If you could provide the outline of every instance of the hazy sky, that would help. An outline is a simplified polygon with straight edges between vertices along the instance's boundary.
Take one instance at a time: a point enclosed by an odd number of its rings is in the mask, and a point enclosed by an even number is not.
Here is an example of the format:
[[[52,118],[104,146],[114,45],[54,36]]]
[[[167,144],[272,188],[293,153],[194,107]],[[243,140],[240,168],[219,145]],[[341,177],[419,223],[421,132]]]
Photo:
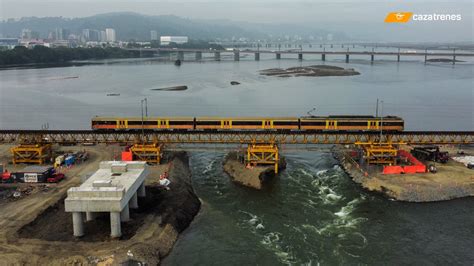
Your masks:
[[[273,23],[304,23],[320,28],[326,28],[342,30],[348,33],[352,32],[371,35],[371,31],[377,34],[395,34],[402,39],[422,35],[427,40],[433,40],[442,35],[444,39],[467,40],[474,41],[473,24],[474,0],[453,0],[449,1],[423,0],[402,1],[376,0],[369,1],[361,0],[327,0],[323,1],[315,0],[311,1],[245,0],[223,0],[219,1],[199,0],[185,0],[169,1],[159,0],[137,1],[91,0],[54,1],[44,0],[0,0],[0,19],[17,18],[24,16],[48,16],[81,17],[110,12],[123,11],[131,11],[149,15],[158,15],[171,14],[183,17],[203,19],[228,19],[238,21]],[[462,14],[462,20],[454,22],[420,22],[407,25],[387,25],[383,21],[387,13],[395,11],[407,11],[426,14],[436,13],[441,14]]]

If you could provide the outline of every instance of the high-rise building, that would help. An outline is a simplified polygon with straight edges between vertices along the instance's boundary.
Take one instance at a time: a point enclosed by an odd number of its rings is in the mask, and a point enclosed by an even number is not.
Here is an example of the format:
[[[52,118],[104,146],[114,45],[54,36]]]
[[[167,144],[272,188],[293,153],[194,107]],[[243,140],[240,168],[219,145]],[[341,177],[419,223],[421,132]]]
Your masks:
[[[100,31],[91,29],[83,29],[82,32],[82,39],[85,41],[99,41],[101,40]]]
[[[55,31],[55,39],[58,40],[67,40],[69,35],[69,30],[68,30],[61,28],[56,28]]]
[[[150,30],[151,40],[152,41],[157,41],[158,39],[158,32],[154,30],[152,30],[151,32]]]
[[[116,34],[114,29],[110,28],[106,28],[106,38],[107,42],[115,42],[116,40]]]
[[[21,39],[32,39],[32,31],[29,29],[22,29],[21,34]]]
[[[106,42],[107,40],[107,38],[106,31],[100,31],[100,38],[99,38],[101,42]]]

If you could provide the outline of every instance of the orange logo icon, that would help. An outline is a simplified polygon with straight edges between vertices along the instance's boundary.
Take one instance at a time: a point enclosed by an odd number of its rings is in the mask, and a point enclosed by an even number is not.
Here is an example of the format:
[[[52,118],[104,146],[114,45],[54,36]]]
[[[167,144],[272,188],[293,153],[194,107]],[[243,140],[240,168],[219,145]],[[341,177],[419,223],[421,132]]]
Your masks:
[[[389,12],[385,19],[386,24],[387,23],[405,23],[409,21],[413,14],[412,12]]]

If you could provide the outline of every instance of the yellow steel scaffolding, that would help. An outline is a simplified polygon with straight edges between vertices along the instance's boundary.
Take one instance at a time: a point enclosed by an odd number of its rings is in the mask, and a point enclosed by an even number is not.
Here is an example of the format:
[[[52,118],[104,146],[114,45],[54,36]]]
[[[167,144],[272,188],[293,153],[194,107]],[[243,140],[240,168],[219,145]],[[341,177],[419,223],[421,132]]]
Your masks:
[[[161,151],[162,149],[162,145],[157,143],[152,143],[154,144],[135,144],[129,149],[132,153],[135,160],[141,161],[145,161],[149,163],[158,164],[160,164],[161,159],[162,155]]]
[[[21,144],[21,145],[11,148],[11,151],[13,156],[12,161],[15,166],[18,163],[25,163],[44,164],[51,160],[52,156],[52,144]]]
[[[249,144],[247,150],[247,156],[246,161],[252,165],[265,164],[273,164],[274,168],[275,174],[278,173],[279,159],[279,154],[277,145],[273,144]]]
[[[364,150],[365,154],[364,156],[369,164],[379,164],[396,165],[397,152],[398,150],[397,146],[405,143],[394,143],[390,142],[386,143],[370,142],[356,142],[355,144],[362,147]]]

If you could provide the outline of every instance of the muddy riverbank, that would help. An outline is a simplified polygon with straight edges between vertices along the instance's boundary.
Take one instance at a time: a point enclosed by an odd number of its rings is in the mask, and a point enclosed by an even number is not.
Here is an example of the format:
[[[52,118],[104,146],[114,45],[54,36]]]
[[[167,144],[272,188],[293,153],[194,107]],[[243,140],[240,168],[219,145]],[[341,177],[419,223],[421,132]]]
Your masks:
[[[270,76],[285,77],[299,77],[303,76],[308,77],[337,76],[344,76],[359,75],[360,73],[351,68],[346,69],[341,67],[326,65],[312,65],[310,66],[296,67],[292,67],[284,69],[280,68],[272,68],[259,71],[260,75]]]

